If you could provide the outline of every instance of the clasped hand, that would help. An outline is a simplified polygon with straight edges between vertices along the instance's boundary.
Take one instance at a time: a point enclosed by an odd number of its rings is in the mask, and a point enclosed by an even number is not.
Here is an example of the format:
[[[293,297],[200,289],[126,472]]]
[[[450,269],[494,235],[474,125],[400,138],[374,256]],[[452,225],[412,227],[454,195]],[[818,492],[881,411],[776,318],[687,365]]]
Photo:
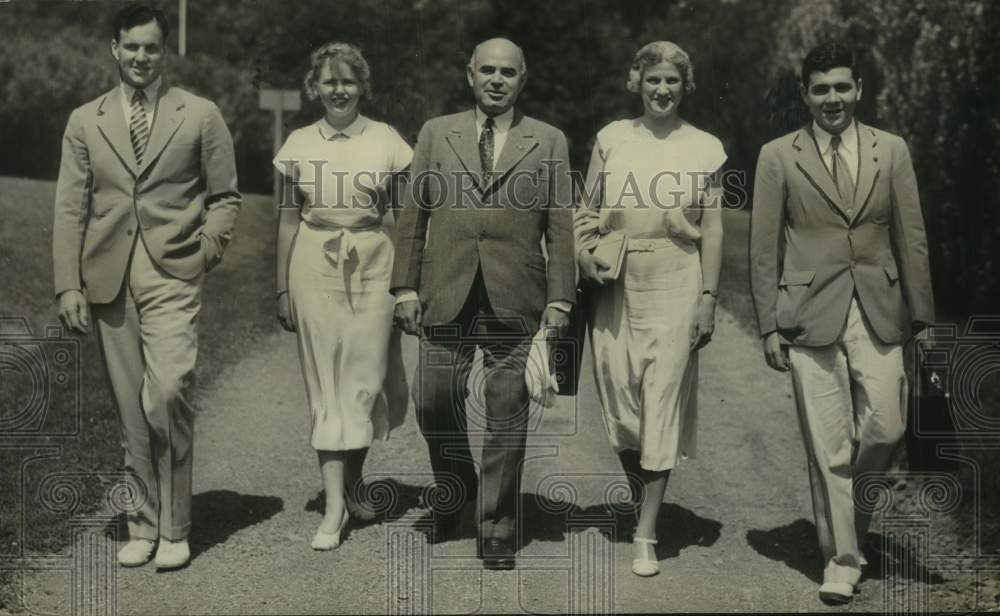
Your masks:
[[[583,278],[596,284],[602,286],[609,280],[614,280],[610,274],[611,265],[600,257],[595,255],[590,250],[582,250],[579,255],[579,266],[581,274]]]

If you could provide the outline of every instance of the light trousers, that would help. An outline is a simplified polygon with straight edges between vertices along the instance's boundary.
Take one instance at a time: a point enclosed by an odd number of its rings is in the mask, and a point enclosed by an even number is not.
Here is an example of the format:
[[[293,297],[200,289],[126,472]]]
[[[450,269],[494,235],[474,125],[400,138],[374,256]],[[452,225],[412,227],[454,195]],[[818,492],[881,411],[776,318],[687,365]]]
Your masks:
[[[191,523],[192,457],[194,411],[190,403],[197,352],[197,319],[201,305],[202,274],[193,280],[181,280],[170,276],[152,262],[141,238],[134,245],[127,280],[113,303],[90,306],[118,409],[126,470],[135,480],[135,499],[127,517],[131,539],[156,540],[160,537],[174,541],[187,538]]]
[[[860,549],[871,521],[871,514],[857,507],[853,492],[855,478],[867,473],[882,473],[887,469],[894,447],[905,431],[906,387],[902,345],[882,343],[875,335],[857,302],[853,297],[844,329],[836,343],[822,347],[789,346],[789,357],[800,425],[806,447],[814,511],[819,543],[825,560],[824,581],[856,583],[860,580]]]

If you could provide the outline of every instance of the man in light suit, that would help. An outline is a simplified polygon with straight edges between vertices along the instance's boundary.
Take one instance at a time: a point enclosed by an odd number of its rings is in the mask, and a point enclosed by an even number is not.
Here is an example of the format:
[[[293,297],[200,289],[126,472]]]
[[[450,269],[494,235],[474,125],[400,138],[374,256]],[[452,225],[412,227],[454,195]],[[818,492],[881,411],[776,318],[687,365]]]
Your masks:
[[[121,77],[120,85],[72,112],[65,130],[54,211],[53,252],[55,286],[60,316],[68,328],[87,334],[92,314],[120,415],[126,468],[135,478],[135,509],[128,514],[130,540],[117,555],[121,566],[140,566],[153,558],[161,570],[185,566],[191,556],[187,540],[191,516],[193,410],[190,404],[197,348],[197,326],[204,272],[217,265],[230,238],[242,197],[237,189],[233,141],[216,105],[164,82],[160,70],[170,27],[161,11],[140,5],[128,5],[114,17],[111,50]]]
[[[801,92],[814,120],[811,124],[762,146],[757,167],[751,226],[750,265],[753,296],[767,363],[776,370],[791,371],[798,414],[806,448],[819,543],[826,561],[820,598],[827,603],[850,602],[866,561],[861,550],[872,516],[854,503],[855,480],[863,474],[885,472],[895,445],[904,433],[906,388],[902,344],[935,319],[925,233],[914,171],[907,146],[902,138],[855,121],[854,109],[862,94],[852,52],[838,43],[820,45],[807,55],[801,71]]]
[[[528,415],[528,396],[524,375],[529,342],[541,326],[562,333],[576,294],[572,225],[572,194],[566,138],[560,130],[519,113],[513,106],[527,78],[522,50],[507,39],[490,39],[477,46],[467,67],[467,79],[477,101],[474,109],[429,120],[421,129],[411,170],[410,188],[396,230],[396,252],[390,288],[397,297],[395,321],[410,335],[423,335],[418,378],[414,380],[416,408],[440,492],[434,507],[434,528],[428,540],[438,542],[455,536],[464,507],[479,494],[479,555],[487,569],[514,568],[516,521]],[[481,479],[477,478],[468,444],[465,382],[477,345],[483,351],[487,375],[485,382],[485,434]],[[548,259],[542,252],[543,237]]]

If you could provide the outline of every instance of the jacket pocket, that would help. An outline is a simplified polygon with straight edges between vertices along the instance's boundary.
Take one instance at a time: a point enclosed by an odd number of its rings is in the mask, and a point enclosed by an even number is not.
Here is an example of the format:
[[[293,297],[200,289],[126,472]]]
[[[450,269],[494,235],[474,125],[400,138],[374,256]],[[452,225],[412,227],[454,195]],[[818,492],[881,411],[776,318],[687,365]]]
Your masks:
[[[883,266],[885,273],[888,278],[890,285],[894,285],[899,279],[899,275],[897,265],[894,263],[885,263]]]
[[[811,284],[815,276],[815,271],[784,271],[778,287],[783,287],[805,285],[807,286]]]
[[[545,259],[541,255],[537,255],[531,254],[529,258],[526,263],[527,267],[539,271],[544,274],[547,273],[547,264]]]
[[[815,277],[815,271],[784,271],[778,285],[777,312],[777,325],[780,330],[797,330],[802,328],[801,319],[803,307],[810,292],[810,287]]]

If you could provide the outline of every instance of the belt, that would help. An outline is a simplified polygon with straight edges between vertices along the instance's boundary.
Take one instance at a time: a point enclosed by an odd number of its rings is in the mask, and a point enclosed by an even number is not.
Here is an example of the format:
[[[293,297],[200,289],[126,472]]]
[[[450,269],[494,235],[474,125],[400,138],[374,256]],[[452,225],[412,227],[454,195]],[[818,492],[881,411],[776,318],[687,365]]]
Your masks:
[[[337,264],[347,260],[352,251],[356,252],[355,232],[379,230],[383,227],[380,219],[371,223],[348,226],[331,223],[325,223],[321,226],[302,221],[304,225],[313,230],[330,232],[330,237],[324,242],[323,250],[328,259]]]

